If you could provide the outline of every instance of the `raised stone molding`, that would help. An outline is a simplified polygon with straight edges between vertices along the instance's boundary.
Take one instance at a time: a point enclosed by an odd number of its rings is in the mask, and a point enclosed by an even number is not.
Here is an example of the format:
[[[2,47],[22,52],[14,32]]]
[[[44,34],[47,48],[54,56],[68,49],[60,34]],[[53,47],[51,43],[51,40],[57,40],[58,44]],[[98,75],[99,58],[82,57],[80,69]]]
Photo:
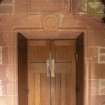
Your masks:
[[[57,31],[59,26],[59,19],[60,19],[58,15],[47,15],[44,17],[43,18],[42,22],[43,20],[42,24],[45,31]]]

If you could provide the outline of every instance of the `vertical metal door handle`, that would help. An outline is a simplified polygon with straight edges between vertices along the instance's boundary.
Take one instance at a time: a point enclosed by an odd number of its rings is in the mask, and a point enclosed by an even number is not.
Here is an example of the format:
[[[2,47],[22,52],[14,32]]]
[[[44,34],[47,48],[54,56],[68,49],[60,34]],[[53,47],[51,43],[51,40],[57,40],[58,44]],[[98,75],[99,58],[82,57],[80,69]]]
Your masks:
[[[55,60],[53,58],[51,61],[51,77],[55,77]]]
[[[48,59],[47,61],[46,59],[47,72],[47,77],[51,77],[49,76],[54,77],[55,77],[55,60],[53,59]]]
[[[50,77],[50,64],[49,60],[46,60],[47,72],[47,77]]]

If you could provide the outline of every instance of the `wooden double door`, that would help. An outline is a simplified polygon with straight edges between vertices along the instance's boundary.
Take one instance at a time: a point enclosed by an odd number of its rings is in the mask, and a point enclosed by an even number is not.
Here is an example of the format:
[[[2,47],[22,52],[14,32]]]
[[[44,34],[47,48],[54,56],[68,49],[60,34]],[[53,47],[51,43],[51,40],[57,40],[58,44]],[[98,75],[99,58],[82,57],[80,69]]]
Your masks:
[[[76,76],[75,51],[75,40],[28,40],[28,86],[29,90],[28,99],[28,105],[76,105]]]

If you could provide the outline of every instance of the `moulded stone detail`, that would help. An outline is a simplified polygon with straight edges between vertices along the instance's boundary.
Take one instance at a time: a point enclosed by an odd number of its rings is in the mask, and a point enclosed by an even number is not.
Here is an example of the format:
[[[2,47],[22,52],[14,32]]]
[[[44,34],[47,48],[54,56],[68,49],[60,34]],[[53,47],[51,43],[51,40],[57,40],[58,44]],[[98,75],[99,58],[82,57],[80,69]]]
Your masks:
[[[43,26],[45,31],[57,31],[59,26],[59,19],[58,15],[48,15],[44,17],[43,20]]]

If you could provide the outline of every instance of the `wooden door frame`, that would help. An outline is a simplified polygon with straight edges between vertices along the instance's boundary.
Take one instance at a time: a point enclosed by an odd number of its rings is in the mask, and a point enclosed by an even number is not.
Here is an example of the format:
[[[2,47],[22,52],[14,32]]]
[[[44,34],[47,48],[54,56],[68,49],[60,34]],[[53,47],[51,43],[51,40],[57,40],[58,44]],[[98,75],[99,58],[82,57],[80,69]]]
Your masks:
[[[37,35],[35,33],[34,38],[35,39],[74,39],[78,38],[80,35],[81,34],[77,35],[74,35],[76,38],[72,38],[71,35],[72,34],[69,34],[71,31],[80,33],[84,33],[84,58],[83,56],[84,62],[84,74],[85,72],[84,77],[84,94],[83,105],[88,105],[89,97],[88,98],[89,94],[89,87],[88,83],[89,75],[88,69],[86,69],[86,64],[87,50],[87,30],[85,29],[74,29],[70,30],[72,29],[69,29],[65,30],[67,29],[63,29],[59,32],[63,33],[61,32],[67,32],[68,34],[69,35],[64,35],[63,37],[59,35],[54,35],[56,36],[50,35],[51,34],[50,33],[53,34],[53,32],[48,32],[49,34],[48,35],[45,35],[47,33],[43,31],[44,35],[40,35],[41,34]],[[19,33],[23,34],[23,37],[24,36],[27,38],[26,36],[28,36],[28,35],[24,35],[25,34],[22,32],[26,31],[25,32],[27,31],[23,29],[18,29],[20,30],[15,30],[16,35],[18,33]],[[40,31],[39,32],[40,34]]]

